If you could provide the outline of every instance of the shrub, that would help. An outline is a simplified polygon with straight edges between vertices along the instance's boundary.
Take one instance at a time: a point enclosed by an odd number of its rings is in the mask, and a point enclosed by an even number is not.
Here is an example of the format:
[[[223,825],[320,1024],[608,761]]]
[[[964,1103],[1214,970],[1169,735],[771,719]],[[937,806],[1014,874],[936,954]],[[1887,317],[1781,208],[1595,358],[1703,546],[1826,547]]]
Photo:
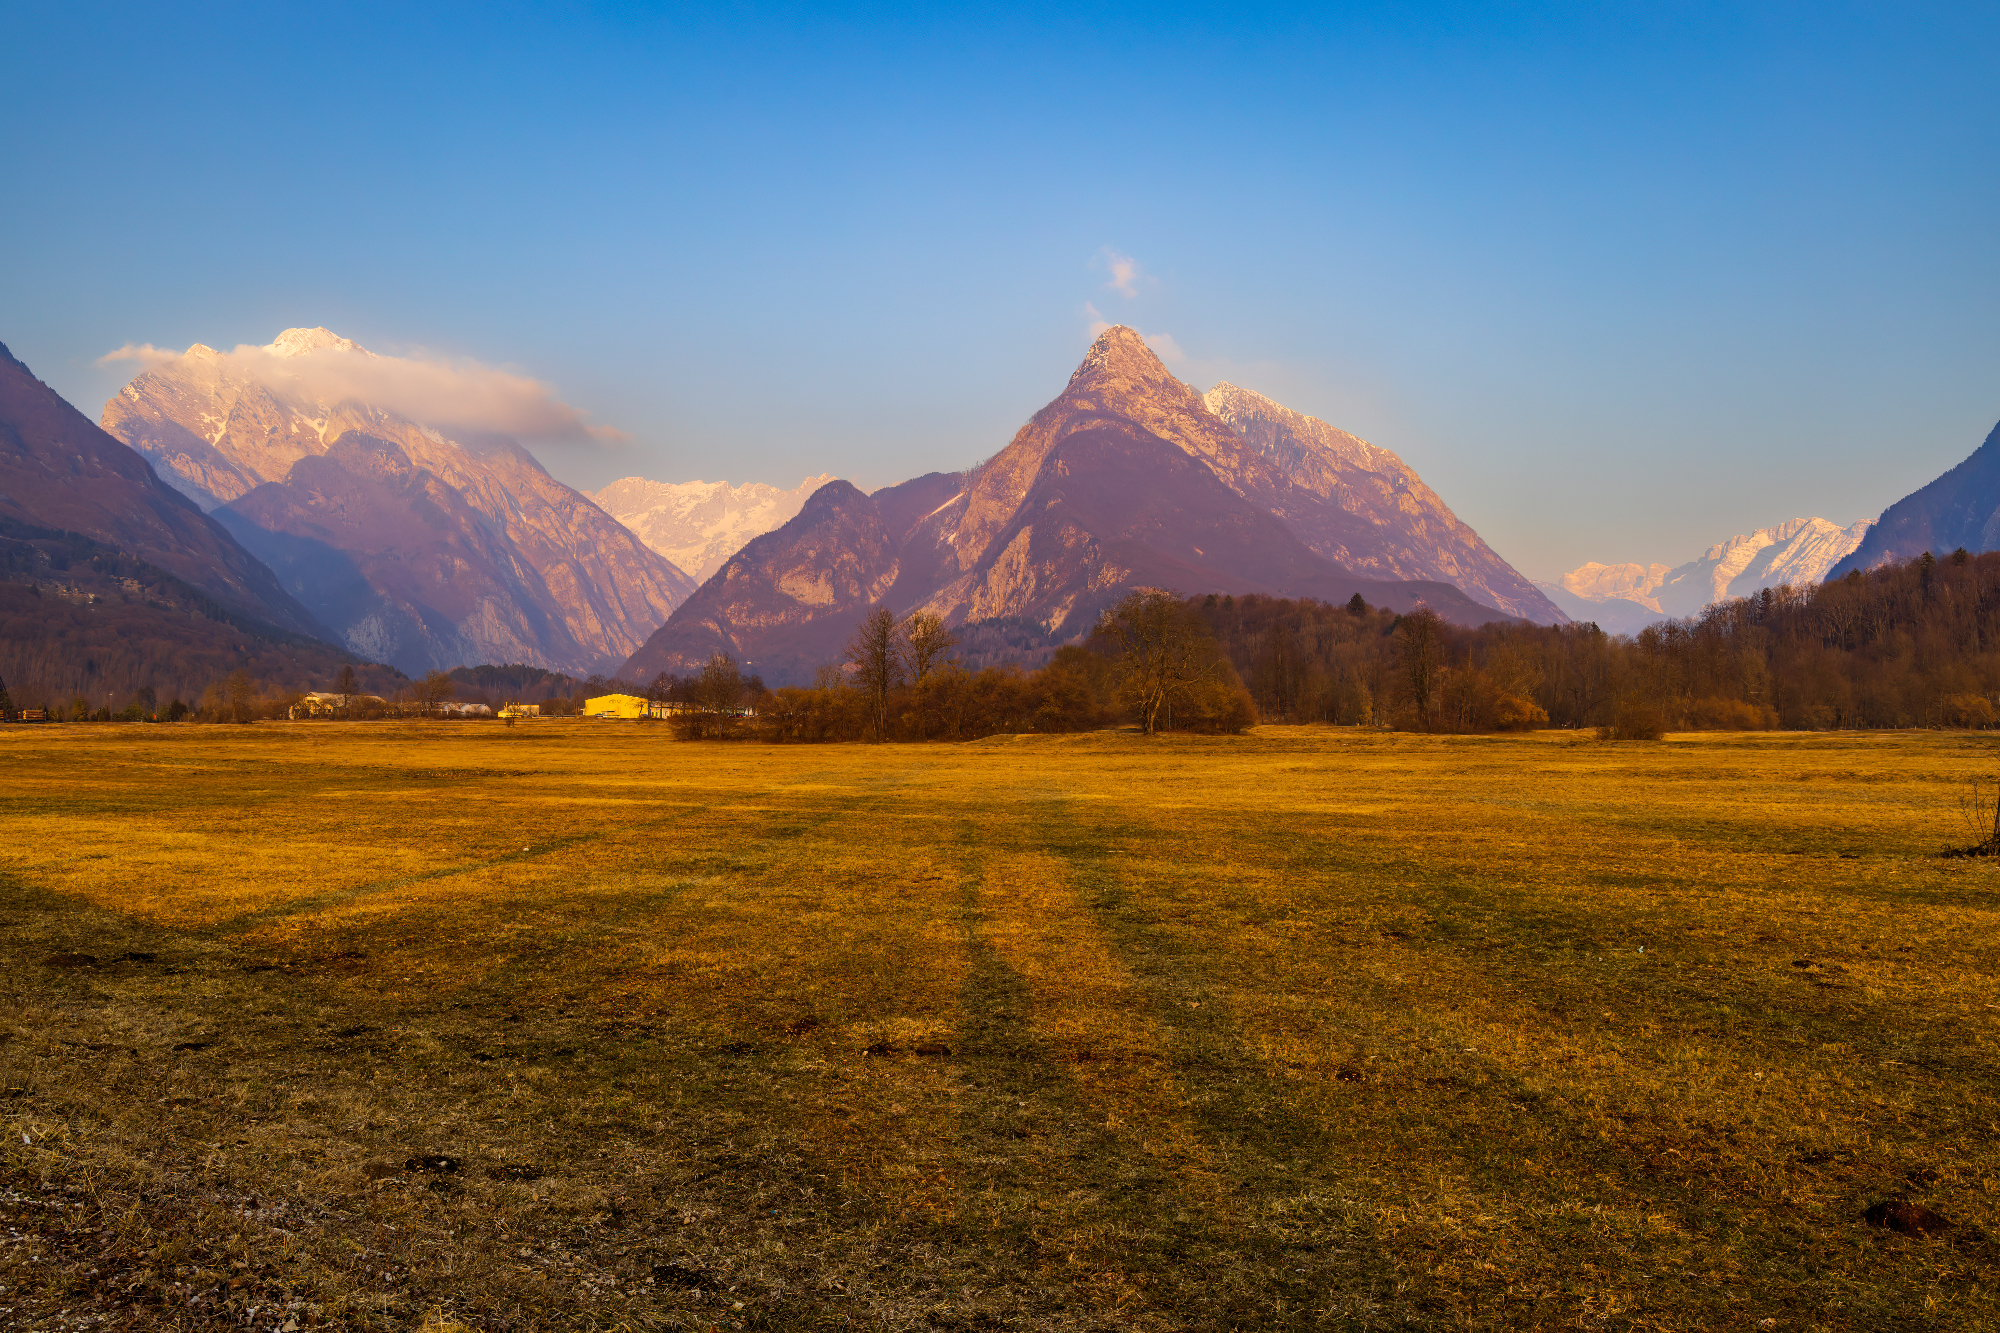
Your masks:
[[[1996,722],[1996,714],[1992,702],[1983,696],[1971,694],[1955,694],[1946,697],[1942,702],[1942,709],[1945,725],[1952,727],[1990,727]]]
[[[1619,702],[1610,724],[1597,730],[1600,740],[1635,740],[1656,741],[1662,738],[1667,728],[1662,710],[1650,700],[1637,697],[1628,697]]]
[[[1495,702],[1492,713],[1494,729],[1505,731],[1523,730],[1547,725],[1549,720],[1546,710],[1531,701],[1509,694],[1501,694]]]
[[[1776,725],[1775,715],[1768,709],[1740,700],[1713,697],[1697,700],[1690,710],[1690,724],[1696,730],[1770,730]]]

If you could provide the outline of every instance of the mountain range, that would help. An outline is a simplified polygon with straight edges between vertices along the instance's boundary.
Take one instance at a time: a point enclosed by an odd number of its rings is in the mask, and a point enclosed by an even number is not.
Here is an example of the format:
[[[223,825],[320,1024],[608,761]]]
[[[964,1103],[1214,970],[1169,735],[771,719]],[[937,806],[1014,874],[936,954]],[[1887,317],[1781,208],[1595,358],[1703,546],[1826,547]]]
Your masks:
[[[416,419],[352,397],[328,397],[303,377],[257,372],[296,359],[338,364],[374,355],[347,339],[317,328],[286,330],[249,363],[201,345],[140,375],[105,404],[102,428],[142,455],[275,572],[286,590],[338,641],[357,654],[412,672],[478,662],[513,662],[581,674],[604,669],[633,652],[693,588],[694,581],[585,496],[553,478],[511,437]]]
[[[663,483],[635,476],[621,479],[590,495],[592,499],[654,550],[701,583],[752,538],[773,530],[797,514],[812,493],[835,478],[830,474],[820,474],[788,490],[759,482],[732,486],[726,482]]]
[[[718,650],[730,652],[776,682],[807,677],[819,663],[835,661],[861,613],[878,603],[936,614],[953,626],[1005,617],[1033,621],[1055,640],[1087,633],[1102,609],[1133,587],[1365,600],[1405,611],[1424,603],[1459,624],[1512,618],[1440,577],[1365,578],[1324,552],[1397,575],[1468,569],[1547,621],[1565,618],[1529,582],[1498,559],[1394,456],[1232,386],[1218,386],[1214,400],[1235,422],[1169,373],[1136,331],[1120,326],[1100,334],[1064,389],[990,459],[965,473],[931,473],[869,495],[840,480],[819,488],[792,520],[747,544],[701,585],[620,672],[629,680],[690,669]]]
[[[1591,620],[1610,632],[1630,633],[1662,619],[1695,615],[1711,603],[1747,596],[1769,586],[1815,584],[1863,541],[1872,524],[1866,519],[1844,528],[1824,518],[1805,517],[1736,536],[1708,548],[1702,557],[1679,566],[1587,563],[1544,589],[1576,619]]]

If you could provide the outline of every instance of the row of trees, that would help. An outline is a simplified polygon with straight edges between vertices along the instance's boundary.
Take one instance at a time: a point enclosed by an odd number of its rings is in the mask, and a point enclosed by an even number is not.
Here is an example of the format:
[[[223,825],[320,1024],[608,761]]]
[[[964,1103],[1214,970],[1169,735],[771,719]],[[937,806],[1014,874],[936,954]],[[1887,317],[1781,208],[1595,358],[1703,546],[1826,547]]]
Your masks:
[[[1592,623],[1547,627],[1496,624],[1473,630],[1449,625],[1425,609],[1401,617],[1354,600],[1345,606],[1259,597],[1200,599],[1200,612],[1239,670],[1265,720],[1381,725],[1431,731],[1479,731],[1541,726],[1605,728],[1612,735],[1646,735],[1668,730],[1787,728],[1802,729],[1994,725],[2000,718],[2000,553],[1972,555],[1961,550],[1940,561],[1929,554],[1824,584],[1780,587],[1711,605],[1695,617],[1664,621],[1628,638],[1611,636]]]
[[[1236,732],[1255,721],[1255,710],[1227,657],[1193,604],[1167,592],[1135,591],[1109,611],[1087,643],[1063,646],[1042,669],[1028,673],[1011,666],[968,667],[957,657],[958,638],[939,617],[921,611],[899,618],[886,605],[873,608],[849,642],[843,664],[821,666],[812,685],[765,690],[725,654],[716,654],[700,672],[686,678],[662,677],[653,684],[684,707],[673,715],[678,734],[691,739],[758,738],[791,742],[850,740],[966,740],[1004,733],[1087,731],[1130,719],[1147,731]]]

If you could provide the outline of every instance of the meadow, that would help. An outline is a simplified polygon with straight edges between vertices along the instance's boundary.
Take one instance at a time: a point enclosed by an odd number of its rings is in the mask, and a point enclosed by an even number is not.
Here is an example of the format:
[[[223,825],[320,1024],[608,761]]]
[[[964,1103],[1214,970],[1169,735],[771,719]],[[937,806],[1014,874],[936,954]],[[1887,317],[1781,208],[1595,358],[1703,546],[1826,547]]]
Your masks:
[[[8,727],[0,730],[0,1114],[5,1116],[0,1321],[10,1328],[1172,1330],[1380,1328],[1865,1329],[2000,1327],[2000,865],[1938,853],[1971,840],[1952,806],[1966,780],[1996,773],[1996,741],[1974,733],[1727,733],[1609,744],[1562,732],[1438,738],[1325,727],[1261,727],[1241,737],[1030,736],[931,746],[691,744],[644,723]],[[1910,1234],[1867,1221],[1872,1206],[1917,1202],[1949,1226]]]

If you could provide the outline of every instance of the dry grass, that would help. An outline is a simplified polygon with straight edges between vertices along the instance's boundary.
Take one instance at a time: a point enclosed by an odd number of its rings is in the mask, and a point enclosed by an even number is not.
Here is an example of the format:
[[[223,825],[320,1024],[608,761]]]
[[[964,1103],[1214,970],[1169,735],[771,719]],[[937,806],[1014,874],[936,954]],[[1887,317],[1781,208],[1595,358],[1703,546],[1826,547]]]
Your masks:
[[[2000,1192],[1996,864],[1934,855],[1959,839],[1953,785],[1994,765],[1992,743],[1951,735],[1699,736],[1652,745],[1579,744],[1559,735],[1436,739],[1273,727],[1239,739],[1007,738],[958,747],[677,746],[655,728],[553,723],[510,728],[430,725],[10,728],[0,733],[0,934],[6,1248],[0,1322],[15,1328],[657,1329],[1970,1328],[1995,1326]],[[1863,1211],[1887,1198],[1919,1201],[1952,1223],[1935,1238],[1866,1226]]]

